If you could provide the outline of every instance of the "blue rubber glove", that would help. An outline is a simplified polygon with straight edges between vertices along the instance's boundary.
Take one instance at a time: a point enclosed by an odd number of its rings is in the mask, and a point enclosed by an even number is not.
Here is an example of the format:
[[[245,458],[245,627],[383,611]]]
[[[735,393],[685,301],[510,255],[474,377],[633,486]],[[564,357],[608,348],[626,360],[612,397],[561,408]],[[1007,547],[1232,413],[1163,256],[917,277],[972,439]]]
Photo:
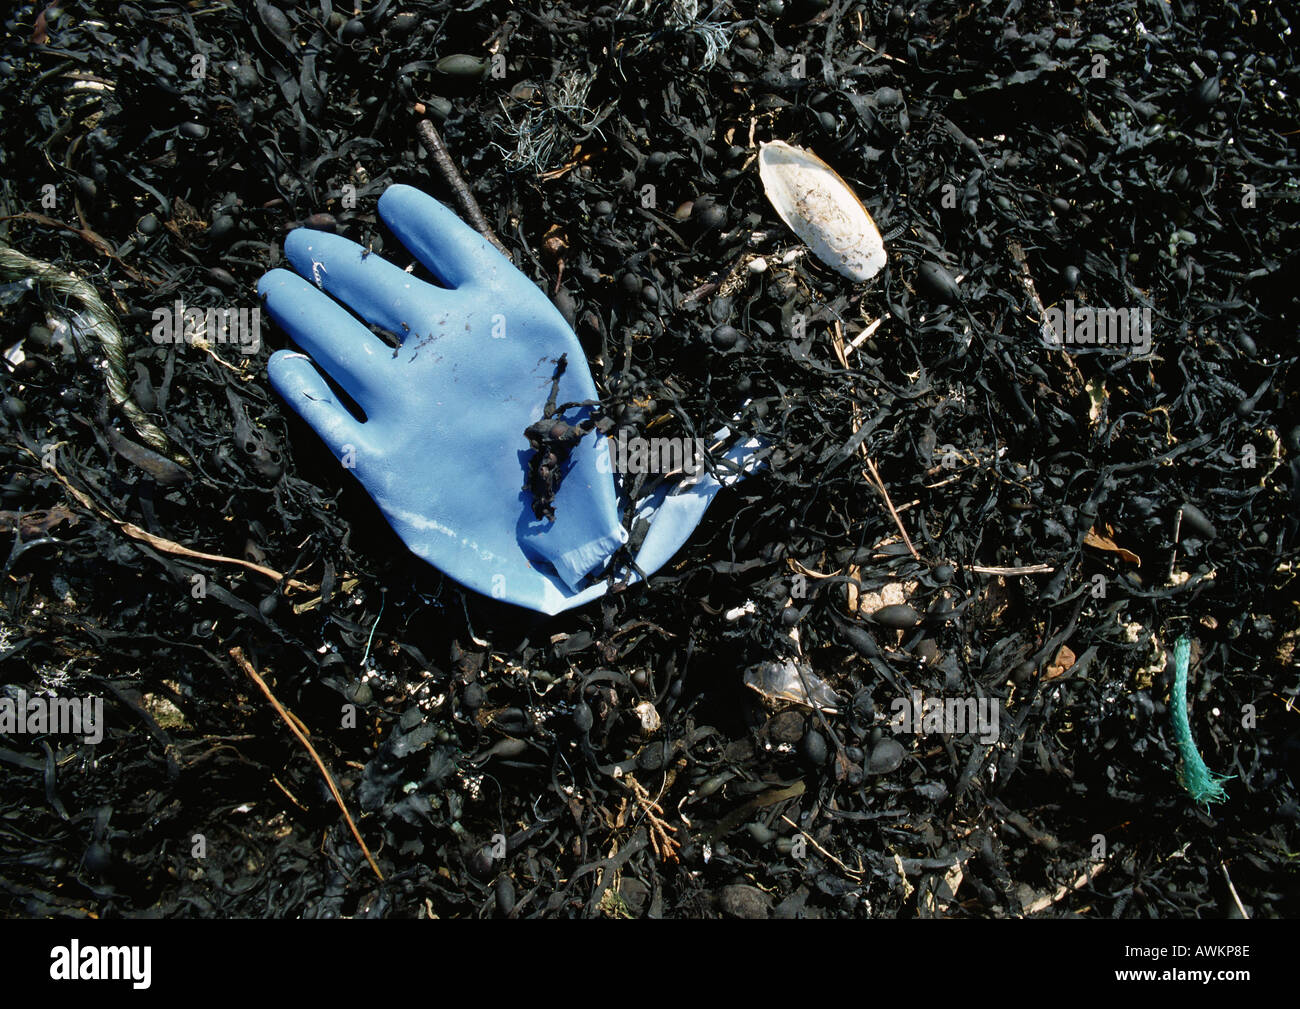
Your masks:
[[[431,286],[343,237],[305,229],[293,230],[285,240],[285,254],[297,273],[273,269],[258,284],[268,312],[306,354],[279,350],[268,363],[270,383],[357,477],[410,550],[472,590],[552,615],[595,598],[607,591],[608,581],[595,581],[629,536],[622,526],[607,440],[594,430],[581,438],[562,464],[563,477],[548,509],[526,488],[534,452],[524,431],[544,418],[550,396],[555,405],[593,403],[597,395],[581,346],[563,318],[541,290],[448,208],[410,186],[394,185],[379,199],[379,214],[412,254],[446,286]],[[651,523],[636,562],[647,575],[667,561],[694,529],[721,484],[706,473],[689,486],[661,487],[637,512]],[[321,367],[366,414],[363,423],[339,402],[316,368]],[[751,461],[756,441],[729,451],[732,482]],[[590,404],[561,410],[553,419],[574,426],[590,418]],[[339,303],[402,341],[395,351]],[[566,366],[555,382],[561,356]]]

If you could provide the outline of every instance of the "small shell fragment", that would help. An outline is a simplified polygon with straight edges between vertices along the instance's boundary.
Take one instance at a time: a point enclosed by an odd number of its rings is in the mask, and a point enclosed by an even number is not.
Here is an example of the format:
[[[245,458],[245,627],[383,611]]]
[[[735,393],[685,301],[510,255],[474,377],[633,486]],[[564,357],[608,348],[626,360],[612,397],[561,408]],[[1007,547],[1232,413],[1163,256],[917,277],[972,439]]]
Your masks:
[[[767,197],[781,218],[819,259],[849,279],[860,282],[870,279],[886,265],[886,253],[881,235],[869,213],[853,191],[832,168],[811,152],[779,141],[761,145],[758,161],[760,177]]]
[[[640,721],[643,734],[652,735],[660,729],[662,722],[655,706],[650,701],[643,701],[635,706],[635,711]]]

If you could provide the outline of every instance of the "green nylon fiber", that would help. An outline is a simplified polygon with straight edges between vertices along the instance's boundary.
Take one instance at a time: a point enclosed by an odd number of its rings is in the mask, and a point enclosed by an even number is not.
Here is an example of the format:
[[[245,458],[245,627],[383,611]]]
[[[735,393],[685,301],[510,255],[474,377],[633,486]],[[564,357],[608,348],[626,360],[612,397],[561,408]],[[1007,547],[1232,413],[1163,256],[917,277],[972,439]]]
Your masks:
[[[1222,784],[1233,776],[1220,775],[1208,769],[1193,740],[1189,719],[1187,695],[1190,654],[1190,639],[1184,635],[1174,645],[1175,675],[1171,708],[1174,725],[1176,747],[1181,760],[1180,781],[1196,803],[1205,805],[1226,800],[1227,794]]]

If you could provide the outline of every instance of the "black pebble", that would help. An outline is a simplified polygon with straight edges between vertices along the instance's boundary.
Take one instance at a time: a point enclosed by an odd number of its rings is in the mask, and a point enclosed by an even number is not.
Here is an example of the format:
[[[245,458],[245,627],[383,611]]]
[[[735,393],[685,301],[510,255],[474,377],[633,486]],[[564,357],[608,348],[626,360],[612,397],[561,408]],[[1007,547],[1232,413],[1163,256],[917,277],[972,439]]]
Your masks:
[[[514,909],[516,902],[516,895],[514,886],[509,876],[503,873],[497,880],[495,890],[496,909],[501,916],[507,916]]]
[[[727,915],[742,919],[760,920],[769,918],[771,913],[772,899],[768,894],[756,887],[744,884],[734,884],[723,887],[719,897],[719,908]],[[715,847],[715,852],[721,857],[721,843]]]
[[[825,763],[828,751],[825,738],[818,730],[810,730],[803,737],[801,744],[802,753],[806,760],[813,766],[820,766]]]
[[[891,773],[900,767],[905,757],[905,751],[901,743],[892,738],[883,738],[873,747],[867,770],[874,775],[881,775]]]
[[[725,208],[714,203],[708,203],[702,207],[697,203],[693,217],[704,230],[713,230],[723,225],[727,219],[727,214]]]
[[[223,244],[229,241],[234,235],[237,229],[237,225],[233,217],[226,215],[219,215],[212,223],[208,230],[208,239],[214,243]]]
[[[735,346],[740,338],[740,333],[733,327],[725,324],[715,328],[711,335],[712,344],[719,349],[729,349]]]

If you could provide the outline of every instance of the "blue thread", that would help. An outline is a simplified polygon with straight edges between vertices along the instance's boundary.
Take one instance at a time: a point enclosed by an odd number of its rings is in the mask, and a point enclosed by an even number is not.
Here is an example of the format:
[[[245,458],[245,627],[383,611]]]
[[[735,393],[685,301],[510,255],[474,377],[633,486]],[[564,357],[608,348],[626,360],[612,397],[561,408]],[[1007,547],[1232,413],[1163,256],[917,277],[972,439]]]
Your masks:
[[[386,603],[386,593],[381,598],[381,607],[369,635],[366,648],[361,665],[362,670],[365,671],[367,666],[367,662],[376,629],[381,619]]]

